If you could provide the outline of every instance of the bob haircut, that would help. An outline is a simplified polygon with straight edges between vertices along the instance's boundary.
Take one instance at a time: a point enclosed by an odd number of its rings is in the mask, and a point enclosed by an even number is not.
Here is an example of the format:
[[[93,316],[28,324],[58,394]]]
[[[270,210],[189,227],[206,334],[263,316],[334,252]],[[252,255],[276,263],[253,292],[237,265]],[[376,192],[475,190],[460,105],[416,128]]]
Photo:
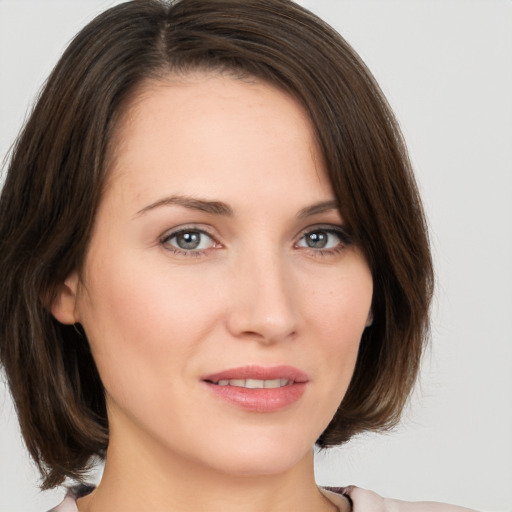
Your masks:
[[[0,202],[0,355],[17,410],[25,443],[41,472],[43,489],[59,485],[66,477],[81,480],[94,457],[104,458],[108,443],[108,424],[103,387],[81,326],[61,325],[48,311],[64,281],[72,271],[81,269],[109,168],[110,142],[120,115],[145,82],[197,70],[226,73],[238,78],[256,78],[285,91],[304,106],[313,126],[339,208],[369,263],[374,282],[373,323],[363,333],[355,370],[350,386],[333,420],[316,442],[321,448],[343,443],[359,432],[387,430],[396,424],[414,383],[427,334],[433,278],[426,224],[407,153],[397,122],[380,89],[360,58],[337,32],[313,14],[289,0],[138,0],[114,6],[93,20],[72,41],[48,79],[25,126],[14,145]]]

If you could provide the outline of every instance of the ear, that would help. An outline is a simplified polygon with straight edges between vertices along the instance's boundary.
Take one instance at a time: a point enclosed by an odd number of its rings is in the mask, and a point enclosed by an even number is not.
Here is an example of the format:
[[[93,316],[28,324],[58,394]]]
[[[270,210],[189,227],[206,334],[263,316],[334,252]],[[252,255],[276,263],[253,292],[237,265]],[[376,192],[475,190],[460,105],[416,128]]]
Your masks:
[[[76,304],[79,282],[78,274],[75,272],[69,276],[60,287],[50,309],[53,316],[60,322],[64,324],[73,324],[78,321],[76,313]]]
[[[370,308],[365,326],[366,327],[370,327],[373,323],[373,318],[374,320],[373,313],[373,308]]]

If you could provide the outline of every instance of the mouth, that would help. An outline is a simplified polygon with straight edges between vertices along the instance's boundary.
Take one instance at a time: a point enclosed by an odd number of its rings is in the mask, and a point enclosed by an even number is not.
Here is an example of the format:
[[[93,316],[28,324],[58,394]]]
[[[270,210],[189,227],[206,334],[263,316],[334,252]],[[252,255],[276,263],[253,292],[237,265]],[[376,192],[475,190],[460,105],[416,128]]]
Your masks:
[[[233,386],[254,389],[270,389],[284,387],[296,383],[304,383],[309,380],[307,374],[295,367],[286,365],[274,366],[267,367],[255,365],[249,365],[228,369],[217,373],[205,376],[202,380],[221,386]]]
[[[211,382],[214,384],[221,386],[232,386],[250,389],[274,389],[283,387],[291,384],[294,382],[284,378],[278,379],[265,380],[257,379],[222,379],[217,382]]]
[[[206,376],[202,380],[213,393],[217,397],[230,404],[242,409],[255,412],[275,412],[289,406],[299,400],[305,391],[309,379],[306,374],[294,367],[288,366],[267,367],[253,366],[244,366],[223,371],[219,373]]]

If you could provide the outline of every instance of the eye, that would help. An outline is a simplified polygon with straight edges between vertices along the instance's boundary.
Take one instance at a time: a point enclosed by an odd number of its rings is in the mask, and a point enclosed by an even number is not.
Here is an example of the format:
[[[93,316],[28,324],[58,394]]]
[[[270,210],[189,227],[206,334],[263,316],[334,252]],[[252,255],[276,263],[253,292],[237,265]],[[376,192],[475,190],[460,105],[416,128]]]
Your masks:
[[[177,252],[181,252],[185,253],[195,251],[203,251],[213,247],[217,244],[210,235],[204,231],[196,229],[183,229],[171,233],[163,237],[160,241],[160,243],[169,249]]]
[[[340,250],[351,242],[350,237],[345,231],[340,228],[332,228],[318,228],[312,229],[304,233],[297,244],[297,247],[301,247],[326,252],[332,252]]]

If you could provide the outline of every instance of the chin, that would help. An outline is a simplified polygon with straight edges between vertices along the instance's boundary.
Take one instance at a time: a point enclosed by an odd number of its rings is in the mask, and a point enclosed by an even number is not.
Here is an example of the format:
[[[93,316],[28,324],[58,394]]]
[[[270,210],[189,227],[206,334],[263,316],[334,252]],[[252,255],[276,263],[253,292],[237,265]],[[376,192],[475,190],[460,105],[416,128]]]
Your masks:
[[[282,474],[287,472],[298,466],[299,462],[305,458],[313,456],[313,447],[314,443],[309,441],[305,442],[298,439],[294,440],[289,435],[284,439],[246,439],[233,443],[215,458],[215,465],[221,473],[244,477],[255,477]]]

